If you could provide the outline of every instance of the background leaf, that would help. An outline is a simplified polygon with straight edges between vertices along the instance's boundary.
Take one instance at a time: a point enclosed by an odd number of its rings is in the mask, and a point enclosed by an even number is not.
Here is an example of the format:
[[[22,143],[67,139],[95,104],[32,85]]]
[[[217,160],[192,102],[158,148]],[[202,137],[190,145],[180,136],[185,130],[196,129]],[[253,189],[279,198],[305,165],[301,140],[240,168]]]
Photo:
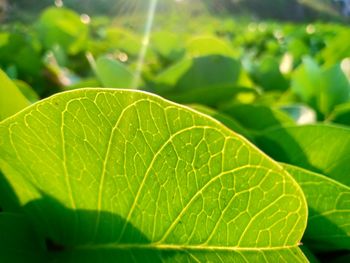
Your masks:
[[[114,59],[109,58],[105,57],[99,57],[96,62],[96,73],[98,77],[102,83],[104,87],[115,88],[132,88],[133,82],[135,77],[129,69],[121,63]]]
[[[305,168],[312,171],[323,174],[348,186],[350,185],[350,178],[349,174],[350,168],[350,130],[345,127],[331,125],[317,124],[313,125],[282,127],[265,131],[257,140],[257,142],[261,149],[277,160]]]
[[[23,95],[12,81],[7,76],[0,68],[0,84],[1,82],[0,91],[0,120],[2,120],[16,113],[30,104],[29,102]]]
[[[65,8],[52,8],[54,7],[46,9],[41,15],[37,25],[38,31],[40,38],[47,49],[53,48],[55,45],[59,45],[68,53],[74,55],[86,49],[87,44],[89,29],[87,25],[82,22],[79,15],[73,11]]]
[[[338,64],[326,69],[322,69],[312,58],[307,57],[303,59],[303,63],[294,73],[292,79],[292,88],[295,93],[299,95],[304,102],[309,104],[312,107],[316,109],[325,116],[328,116],[335,107],[339,104],[344,103],[350,100],[350,83],[349,81],[343,72],[339,64]]]
[[[211,55],[209,56],[205,56],[182,60],[157,76],[155,80],[156,88],[156,92],[172,100],[183,103],[198,103],[208,105],[215,105],[219,102],[222,102],[231,99],[235,93],[236,83],[239,77],[240,71],[240,65],[238,61],[230,57],[218,55]],[[212,96],[206,96],[209,92]]]
[[[211,36],[199,36],[189,40],[186,46],[188,56],[189,55],[195,57],[200,56],[215,55],[232,56],[236,56],[238,52],[233,49],[232,48],[229,44],[219,38]]]
[[[309,211],[308,225],[302,242],[309,247],[322,252],[338,250],[350,250],[350,227],[349,223],[350,213],[350,189],[349,187],[322,175],[311,172],[300,168],[287,165],[282,166],[295,178],[302,188],[307,200]]]
[[[284,112],[278,109],[273,108],[262,105],[238,104],[234,104],[227,107],[221,111],[238,121],[241,125],[247,129],[258,133],[264,130],[272,127],[279,126],[291,125],[295,124],[294,120],[290,117]]]

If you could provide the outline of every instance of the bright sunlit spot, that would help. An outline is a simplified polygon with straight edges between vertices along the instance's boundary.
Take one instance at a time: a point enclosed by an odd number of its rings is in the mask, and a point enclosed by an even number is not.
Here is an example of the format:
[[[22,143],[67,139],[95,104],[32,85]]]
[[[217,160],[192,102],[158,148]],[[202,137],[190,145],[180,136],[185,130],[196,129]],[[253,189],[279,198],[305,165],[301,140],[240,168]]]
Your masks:
[[[133,82],[131,86],[134,88],[137,88],[140,82],[141,75],[146,53],[149,45],[151,33],[152,28],[156,9],[157,7],[158,0],[150,0],[147,14],[147,18],[145,26],[143,39],[142,42],[142,47],[139,54],[138,58],[137,67],[135,72],[135,76]]]
[[[63,1],[61,0],[55,0],[54,4],[55,2],[55,6],[59,7],[63,7]]]
[[[89,24],[91,21],[91,19],[89,15],[85,14],[81,14],[80,18],[82,23],[87,24]]]

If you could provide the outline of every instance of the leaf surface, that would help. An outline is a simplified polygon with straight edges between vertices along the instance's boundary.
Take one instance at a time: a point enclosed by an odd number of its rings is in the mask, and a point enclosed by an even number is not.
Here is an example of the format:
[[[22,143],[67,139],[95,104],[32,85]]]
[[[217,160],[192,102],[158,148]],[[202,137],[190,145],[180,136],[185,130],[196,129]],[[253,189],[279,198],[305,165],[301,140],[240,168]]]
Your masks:
[[[45,262],[45,247],[44,243],[41,243],[31,225],[27,218],[24,216],[16,214],[0,212],[0,262],[23,262],[34,263]]]
[[[207,107],[203,105],[197,104],[193,104],[195,105],[190,105],[191,108],[214,118],[220,122],[233,131],[243,136],[248,139],[252,142],[253,138],[249,132],[238,122],[234,119],[227,115],[209,107]]]
[[[74,55],[86,49],[89,30],[88,26],[82,22],[78,14],[71,10],[64,8],[56,8],[52,7],[46,9],[41,15],[37,25],[38,32],[41,40],[44,46],[48,49],[52,48],[57,44],[61,46],[68,54]]]
[[[121,63],[116,60],[110,58],[104,57],[100,57],[96,62],[96,73],[98,77],[102,83],[104,87],[115,88],[131,88],[133,84],[135,77],[131,71],[125,66]]]
[[[343,72],[339,64],[338,64],[326,69],[322,69],[313,59],[307,57],[303,60],[303,64],[293,73],[292,80],[292,90],[304,101],[327,117],[338,104],[349,102],[350,97],[350,85],[349,81]]]
[[[207,116],[147,93],[127,90],[87,89],[57,94],[0,123],[0,165],[25,212],[32,217],[38,230],[43,236],[64,249],[51,255],[58,261],[69,262],[102,260],[106,262],[116,260],[123,262],[147,260],[151,262],[196,261],[234,262],[247,261],[272,262],[281,260],[295,262],[306,262],[305,258],[298,246],[306,226],[307,210],[304,195],[295,180],[278,165],[243,138]]]
[[[195,57],[197,56],[216,55],[220,55],[232,57],[239,54],[237,53],[239,52],[235,52],[231,46],[223,40],[219,38],[212,36],[198,36],[193,38],[188,42],[186,46],[188,55]]]
[[[262,105],[238,104],[232,104],[221,111],[238,121],[245,128],[256,132],[260,132],[266,129],[277,126],[292,125],[295,123],[293,119],[284,112],[278,109]]]
[[[323,251],[342,250],[350,249],[350,227],[349,223],[350,215],[350,189],[349,187],[320,174],[318,174],[296,167],[289,165],[283,165],[286,170],[294,177],[302,188],[307,200],[309,211],[308,225],[302,241],[311,248]]]
[[[17,87],[0,68],[0,120],[2,120],[16,113],[20,110],[28,106],[29,102],[20,91]]]
[[[266,91],[270,91],[275,90],[283,91],[288,90],[289,84],[286,78],[284,77],[279,68],[279,62],[274,56],[267,55],[259,61],[252,64],[248,69],[253,80]]]
[[[334,123],[338,123],[344,125],[350,126],[350,102],[347,103],[338,105],[334,110],[331,115],[330,115],[328,120]]]
[[[193,58],[187,58],[182,60],[161,73],[155,78],[156,88],[156,92],[172,100],[182,103],[196,103],[208,105],[215,105],[221,102],[229,100],[233,97],[236,92],[236,86],[240,73],[240,63],[231,57],[219,55],[209,55]]]
[[[266,130],[257,140],[258,145],[263,151],[267,153],[276,160],[298,166],[319,173],[326,175],[350,187],[350,129],[340,126],[320,124],[313,124],[315,125],[295,126],[283,127]]]

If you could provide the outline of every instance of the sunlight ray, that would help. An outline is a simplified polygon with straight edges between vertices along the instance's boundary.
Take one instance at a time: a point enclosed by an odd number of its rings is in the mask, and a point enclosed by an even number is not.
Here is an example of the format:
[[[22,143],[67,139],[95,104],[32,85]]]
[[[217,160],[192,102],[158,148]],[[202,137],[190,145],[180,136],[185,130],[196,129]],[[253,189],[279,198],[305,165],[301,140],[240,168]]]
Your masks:
[[[132,85],[132,88],[137,88],[140,83],[141,74],[144,63],[145,58],[149,45],[150,38],[156,9],[157,7],[158,0],[150,0],[149,5],[147,16],[147,18],[144,30],[144,35],[142,41],[142,46],[139,54],[138,59],[135,75]]]

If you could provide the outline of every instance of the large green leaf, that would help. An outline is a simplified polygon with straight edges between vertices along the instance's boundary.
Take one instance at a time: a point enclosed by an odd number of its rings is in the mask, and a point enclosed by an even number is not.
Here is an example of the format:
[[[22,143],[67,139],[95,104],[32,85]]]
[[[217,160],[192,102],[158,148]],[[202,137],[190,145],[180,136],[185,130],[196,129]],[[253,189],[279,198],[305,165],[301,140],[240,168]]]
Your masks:
[[[345,127],[319,124],[314,125],[294,126],[267,130],[257,139],[259,147],[262,149],[276,160],[299,166],[328,176],[346,185],[350,186],[350,129]]]
[[[0,68],[0,120],[2,120],[16,113],[20,110],[26,107],[30,104],[29,102],[20,91],[17,87]]]
[[[211,55],[207,56],[185,59],[174,65],[157,76],[155,80],[156,84],[156,92],[178,102],[185,103],[197,103],[209,105],[215,105],[220,102],[230,100],[236,92],[235,88],[240,72],[240,63],[233,58],[219,55]]]
[[[303,193],[294,179],[277,164],[244,139],[216,121],[207,116],[147,93],[127,90],[87,89],[57,94],[0,123],[0,165],[16,194],[23,209],[33,220],[37,229],[53,245],[52,257],[61,262],[128,262],[132,261],[165,262],[169,261],[256,262],[275,262],[281,260],[292,262],[307,262],[298,246],[306,226],[307,208]]]
[[[349,223],[350,215],[350,189],[349,187],[322,175],[318,174],[296,167],[288,165],[283,165],[286,170],[295,178],[302,188],[307,200],[309,211],[308,225],[302,241],[312,248],[323,251],[340,250],[346,249],[350,250],[350,227]]]

